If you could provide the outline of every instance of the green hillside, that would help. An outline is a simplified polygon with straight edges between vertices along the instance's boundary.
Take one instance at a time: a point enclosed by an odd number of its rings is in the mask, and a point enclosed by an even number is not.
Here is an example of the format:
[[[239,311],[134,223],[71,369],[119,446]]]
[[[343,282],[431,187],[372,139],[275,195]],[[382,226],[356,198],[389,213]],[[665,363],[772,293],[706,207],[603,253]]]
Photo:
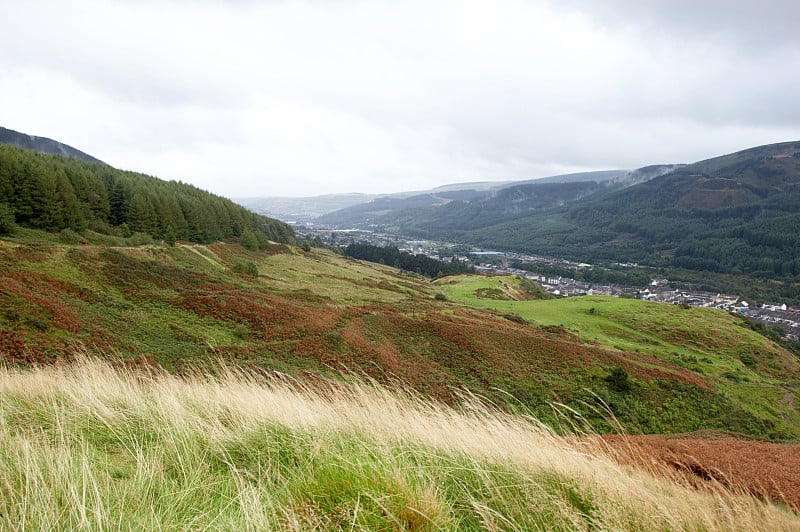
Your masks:
[[[615,193],[590,197],[557,210],[523,217],[498,225],[478,229],[464,235],[464,239],[480,245],[535,252],[590,262],[615,261],[641,263],[678,272],[671,277],[706,283],[709,288],[743,293],[752,298],[797,301],[800,283],[800,207],[800,143],[784,143],[759,148],[683,167],[669,174]]]
[[[321,249],[302,250],[278,243],[254,252],[232,242],[203,245],[149,245],[134,247],[60,243],[58,235],[27,230],[0,241],[0,352],[7,365],[20,366],[70,360],[79,352],[127,360],[130,365],[158,365],[178,373],[226,364],[262,370],[276,370],[303,378],[321,374],[340,378],[353,373],[389,383],[399,380],[427,396],[454,402],[465,388],[508,408],[521,407],[556,427],[553,403],[562,403],[581,413],[599,430],[613,430],[600,403],[605,402],[624,427],[632,432],[667,433],[714,429],[782,440],[800,438],[800,419],[794,399],[800,374],[796,358],[726,314],[614,299],[532,300],[536,292],[513,277],[447,277],[434,282],[381,265],[358,262]]]
[[[505,182],[468,182],[443,186],[424,193],[403,194],[366,198],[362,201],[316,217],[315,222],[344,228],[348,227],[393,226],[402,225],[406,231],[418,230],[423,232],[434,222],[440,224],[440,229],[466,229],[463,224],[473,222],[477,228],[513,218],[521,212],[555,206],[601,190],[615,190],[666,172],[663,164],[634,171],[616,170],[585,172],[553,176],[539,179]],[[325,196],[317,198],[307,198],[306,202],[325,201]]]
[[[645,260],[653,264],[725,273],[740,272],[771,277],[793,277],[800,273],[798,258],[800,235],[796,230],[800,221],[800,142],[791,142],[760,147],[686,166],[668,175],[570,209],[565,217],[578,229],[594,236],[595,240],[588,245],[588,253],[606,257],[623,253],[626,260]]]

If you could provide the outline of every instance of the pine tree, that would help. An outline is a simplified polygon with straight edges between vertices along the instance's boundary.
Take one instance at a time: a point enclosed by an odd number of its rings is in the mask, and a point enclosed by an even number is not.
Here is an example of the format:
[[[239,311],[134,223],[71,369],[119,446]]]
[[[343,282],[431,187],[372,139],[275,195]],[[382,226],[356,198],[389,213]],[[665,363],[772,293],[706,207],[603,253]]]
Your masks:
[[[127,217],[127,222],[133,232],[139,232],[152,235],[157,227],[156,222],[156,215],[153,206],[144,192],[137,192],[132,195],[128,210]]]
[[[14,213],[10,205],[6,202],[0,202],[0,234],[4,235],[7,234],[11,234],[14,230],[16,225],[15,220]]]
[[[244,231],[240,238],[240,244],[246,249],[253,251],[257,251],[259,247],[259,240],[257,236],[253,231],[248,229]]]

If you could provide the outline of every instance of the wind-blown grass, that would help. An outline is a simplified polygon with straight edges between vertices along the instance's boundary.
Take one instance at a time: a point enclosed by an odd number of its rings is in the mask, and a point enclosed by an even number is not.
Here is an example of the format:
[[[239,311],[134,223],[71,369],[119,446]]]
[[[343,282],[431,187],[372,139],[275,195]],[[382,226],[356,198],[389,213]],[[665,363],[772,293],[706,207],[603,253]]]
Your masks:
[[[702,492],[668,479],[619,465],[592,439],[560,437],[531,419],[498,411],[469,396],[457,410],[402,392],[390,391],[371,384],[318,383],[312,388],[287,379],[228,371],[217,377],[201,375],[186,377],[116,368],[95,360],[83,360],[68,366],[28,370],[0,369],[0,529],[213,529],[496,530],[693,529],[791,530],[800,526],[799,517],[783,509],[719,487]]]

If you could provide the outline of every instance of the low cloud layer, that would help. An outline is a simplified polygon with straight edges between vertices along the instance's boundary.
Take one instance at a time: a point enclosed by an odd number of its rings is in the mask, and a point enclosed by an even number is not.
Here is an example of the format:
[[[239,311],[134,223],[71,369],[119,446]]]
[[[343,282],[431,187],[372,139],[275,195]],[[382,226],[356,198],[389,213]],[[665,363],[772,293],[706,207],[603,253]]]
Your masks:
[[[791,24],[800,18],[800,8],[791,2],[669,2],[608,0],[600,7],[589,0],[468,2],[308,1],[98,1],[52,2],[34,1],[6,6],[0,65],[1,126],[59,139],[116,166],[192,183],[226,196],[308,195],[336,192],[382,192],[423,189],[458,181],[524,179],[571,171],[642,166],[662,162],[689,162],[752,146],[800,138],[800,72],[800,40]]]

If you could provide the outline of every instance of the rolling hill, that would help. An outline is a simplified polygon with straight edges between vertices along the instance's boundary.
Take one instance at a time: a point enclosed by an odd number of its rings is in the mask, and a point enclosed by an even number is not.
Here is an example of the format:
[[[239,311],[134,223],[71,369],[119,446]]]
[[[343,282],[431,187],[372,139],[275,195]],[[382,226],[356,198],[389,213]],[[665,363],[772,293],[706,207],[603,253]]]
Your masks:
[[[195,188],[85,161],[0,146],[0,441],[0,528],[107,528],[132,523],[144,528],[222,528],[501,529],[728,528],[732,522],[750,529],[793,529],[800,506],[800,476],[795,468],[800,431],[799,356],[738,317],[719,311],[603,297],[540,300],[541,290],[520,277],[463,275],[428,279],[383,265],[357,261],[326,249],[295,246],[291,228]],[[638,178],[653,187],[673,185],[676,209],[692,213],[705,190],[723,190],[735,209],[748,207],[754,195],[775,201],[792,194],[792,179],[783,178],[795,152],[788,149],[765,154],[761,165],[750,165],[751,155],[709,165],[701,189],[679,188],[685,167],[666,176],[668,185],[652,178],[664,168],[625,174],[618,180],[526,184],[504,188],[479,201],[505,203],[507,218],[524,219],[523,213],[561,213],[564,224],[578,222],[552,203],[579,204],[603,211]],[[411,198],[404,208],[433,213],[430,201],[448,200],[443,208],[469,204],[462,190],[440,190],[428,197]],[[715,182],[732,165],[753,178],[745,183]],[[496,224],[462,231],[466,234],[508,223],[499,215]],[[645,434],[649,437],[599,435],[595,432]],[[758,456],[756,469],[744,462]]]
[[[366,219],[372,218],[379,214],[401,211],[408,208],[431,207],[444,204],[456,200],[469,200],[490,196],[495,192],[511,186],[533,183],[568,183],[578,181],[604,181],[625,176],[628,172],[624,170],[610,170],[560,175],[533,180],[499,182],[495,181],[453,183],[425,191],[407,191],[390,194],[369,194],[351,193],[333,194],[310,197],[290,197],[236,198],[237,202],[257,212],[291,222],[310,222],[351,226],[363,225]]]
[[[652,433],[716,429],[775,439],[800,438],[800,421],[791,400],[778,410],[767,408],[777,397],[794,396],[790,383],[800,378],[800,367],[795,357],[725,314],[705,313],[610,299],[581,300],[582,304],[529,300],[537,294],[513,278],[449,277],[435,283],[379,265],[367,265],[317,248],[306,252],[295,248],[291,228],[190,186],[66,157],[40,154],[0,145],[0,205],[14,217],[0,245],[0,353],[7,363],[22,366],[68,359],[81,351],[155,364],[179,372],[222,359],[248,367],[334,376],[350,370],[387,382],[396,378],[428,396],[448,400],[462,387],[509,406],[507,392],[545,421],[552,420],[552,401],[561,402],[608,430],[604,417],[586,406],[601,398],[630,431]],[[724,190],[734,203],[726,209],[748,209],[751,195],[791,210],[797,160],[794,143],[751,151],[680,168],[652,167],[614,177],[612,172],[598,174],[598,180],[514,185],[487,192],[480,186],[467,190],[445,188],[434,193],[387,200],[392,213],[417,213],[404,224],[421,223],[434,216],[438,229],[450,235],[479,235],[546,215],[575,228],[570,237],[579,238],[581,219],[596,219],[591,230],[599,230],[604,212],[616,224],[634,215],[647,198],[661,216],[697,212],[694,204],[706,190]],[[463,201],[472,194],[481,194],[481,200]],[[531,235],[518,225],[520,239]],[[610,249],[621,245],[619,239],[608,242]]]
[[[676,165],[657,165],[633,171],[618,170],[576,173],[531,180],[502,183],[487,188],[475,184],[451,185],[426,193],[402,198],[387,196],[330,213],[315,219],[315,223],[340,227],[378,227],[399,230],[405,234],[421,236],[429,232],[428,227],[435,227],[442,235],[450,233],[452,239],[459,238],[461,233],[472,229],[497,225],[517,218],[522,215],[561,206],[603,191],[616,190],[648,180],[673,169]]]
[[[284,372],[295,376],[361,374],[389,383],[400,380],[426,396],[452,401],[455,390],[466,389],[504,405],[521,404],[546,422],[554,422],[552,402],[567,404],[603,431],[613,428],[595,408],[600,397],[629,431],[650,433],[724,430],[770,439],[800,438],[800,419],[794,400],[781,403],[781,398],[793,396],[800,369],[796,356],[744,326],[743,322],[724,313],[609,298],[534,301],[516,277],[446,277],[436,283],[380,265],[363,263],[317,248],[305,253],[297,247],[275,244],[266,250],[249,251],[237,244],[121,246],[58,243],[58,237],[27,231],[24,235],[0,240],[0,354],[7,364],[24,366],[70,360],[79,352],[118,357],[133,364],[156,364],[178,373],[219,363]]]

